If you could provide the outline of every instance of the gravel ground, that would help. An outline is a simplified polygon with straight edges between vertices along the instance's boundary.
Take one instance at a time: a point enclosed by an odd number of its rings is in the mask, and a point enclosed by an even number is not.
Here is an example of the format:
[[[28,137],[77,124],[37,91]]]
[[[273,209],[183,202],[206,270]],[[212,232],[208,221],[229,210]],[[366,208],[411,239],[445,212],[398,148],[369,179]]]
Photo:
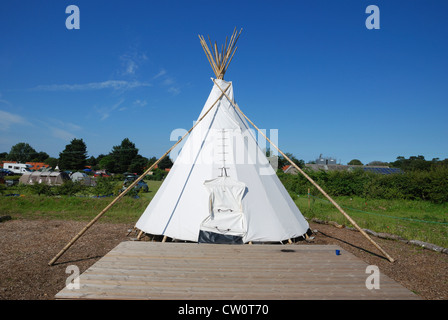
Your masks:
[[[64,287],[67,277],[66,268],[70,265],[77,265],[81,273],[121,242],[136,236],[132,233],[128,237],[128,230],[134,226],[123,224],[112,224],[98,222],[79,239],[51,268],[47,263],[85,226],[86,222],[47,220],[11,220],[0,223],[0,300],[51,300]],[[395,259],[396,263],[391,263],[379,254],[377,249],[358,232],[346,229],[341,229],[328,225],[311,223],[311,228],[318,231],[314,236],[313,244],[336,244],[368,263],[379,267],[380,271],[417,294],[424,300],[448,300],[448,255],[397,241],[371,237]]]

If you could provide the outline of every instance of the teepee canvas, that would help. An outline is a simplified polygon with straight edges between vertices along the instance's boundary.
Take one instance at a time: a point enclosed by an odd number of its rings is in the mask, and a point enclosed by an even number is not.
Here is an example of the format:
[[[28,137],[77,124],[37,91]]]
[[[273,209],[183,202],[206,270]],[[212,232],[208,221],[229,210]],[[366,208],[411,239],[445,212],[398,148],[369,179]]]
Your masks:
[[[136,224],[135,228],[140,229],[139,238],[144,233],[169,237],[179,240],[213,243],[276,242],[311,234],[308,224],[275,173],[257,142],[255,134],[249,129],[248,122],[299,172],[341,212],[356,229],[392,262],[393,258],[373,240],[326,192],[269,139],[243,112],[234,100],[232,83],[222,79],[236,50],[235,44],[240,35],[235,30],[230,39],[226,41],[219,51],[216,43],[209,48],[203,37],[199,36],[204,50],[216,77],[213,88],[197,121],[190,130],[126,189],[114,199],[78,233],[65,246],[48,264],[52,265],[97,221],[135,186],[166,156],[183,141],[185,142],[171,170],[156,194]]]
[[[232,83],[216,79],[213,88],[199,118],[218,100],[214,106],[190,134],[176,159],[172,168],[155,196],[136,224],[137,228],[149,234],[162,235],[177,239],[193,241],[216,242],[282,241],[304,235],[308,229],[308,224],[273,170],[264,153],[258,145],[255,136],[246,123],[217,86],[227,89],[227,96],[233,100],[233,90]]]
[[[235,243],[280,241],[303,236],[308,230],[308,224],[282,184],[258,144],[255,136],[242,116],[230,101],[234,99],[233,84],[222,79],[226,68],[219,68],[226,62],[217,55],[218,62],[215,61],[217,79],[197,121],[197,125],[191,132],[176,159],[172,168],[158,191],[138,221],[136,227],[147,234],[162,235],[175,239],[200,242],[225,243]]]

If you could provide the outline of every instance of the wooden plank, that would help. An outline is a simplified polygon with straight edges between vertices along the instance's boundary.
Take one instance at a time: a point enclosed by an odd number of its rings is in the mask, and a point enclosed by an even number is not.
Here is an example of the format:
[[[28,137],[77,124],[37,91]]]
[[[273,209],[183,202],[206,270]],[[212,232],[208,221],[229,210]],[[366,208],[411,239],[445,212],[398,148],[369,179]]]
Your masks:
[[[72,290],[65,288],[56,295],[56,299],[205,299],[209,300],[238,299],[245,300],[276,299],[419,299],[416,295],[388,277],[380,274],[380,290],[368,290],[365,285],[367,264],[337,246],[331,245],[220,245],[205,244],[138,242],[129,241],[120,244],[86,271],[80,277],[81,288]],[[336,255],[334,250],[340,250],[342,255]]]

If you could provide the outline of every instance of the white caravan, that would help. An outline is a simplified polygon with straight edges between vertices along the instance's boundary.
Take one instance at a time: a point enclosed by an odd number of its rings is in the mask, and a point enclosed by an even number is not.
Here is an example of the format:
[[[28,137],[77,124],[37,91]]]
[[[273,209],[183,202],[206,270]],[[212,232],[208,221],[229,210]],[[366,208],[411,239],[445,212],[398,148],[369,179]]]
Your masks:
[[[4,163],[3,168],[11,171],[14,173],[19,174],[29,173],[31,172],[30,167],[32,166],[28,164],[14,163]]]

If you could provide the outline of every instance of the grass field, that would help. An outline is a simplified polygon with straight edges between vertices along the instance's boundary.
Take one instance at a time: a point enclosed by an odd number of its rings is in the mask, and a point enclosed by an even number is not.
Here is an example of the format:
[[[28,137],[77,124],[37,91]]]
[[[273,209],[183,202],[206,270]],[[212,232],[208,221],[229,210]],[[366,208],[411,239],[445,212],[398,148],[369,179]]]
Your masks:
[[[115,196],[97,198],[86,196],[50,196],[30,194],[25,193],[20,196],[2,196],[0,203],[0,215],[10,215],[14,218],[39,219],[43,218],[52,219],[89,220],[93,218],[113,200]],[[125,196],[108,211],[101,219],[101,221],[116,223],[135,223],[143,212],[161,185],[161,181],[146,181],[149,188],[149,192],[138,193],[139,198]],[[15,190],[12,188],[3,194],[15,193]]]
[[[444,247],[448,247],[448,204],[435,204],[427,201],[417,200],[369,200],[353,197],[335,197],[336,202],[362,227],[378,232],[384,232],[397,235],[409,240],[419,240],[435,244]],[[0,216],[9,215],[13,218],[40,219],[56,219],[88,221],[94,217],[112,201],[115,197],[95,198],[84,196],[50,196],[30,194],[23,194],[19,196],[5,196],[10,193],[15,193],[14,188],[7,188],[0,199]],[[149,193],[139,193],[139,199],[125,196],[102,217],[101,221],[116,223],[126,223],[135,224],[161,185],[161,181],[146,181],[149,187]],[[333,221],[350,226],[345,217],[324,198],[302,195],[294,201],[307,219],[316,218],[327,221]]]
[[[334,197],[333,199],[353,218],[360,227],[372,230],[376,232],[383,232],[397,235],[409,240],[418,240],[435,244],[444,247],[448,247],[448,204],[435,204],[428,201],[418,200],[381,200],[375,199],[367,200],[357,197]],[[326,221],[334,221],[340,224],[352,227],[346,218],[326,199],[323,196],[317,197],[302,195],[297,198],[295,202],[303,214],[308,218],[317,218]]]

